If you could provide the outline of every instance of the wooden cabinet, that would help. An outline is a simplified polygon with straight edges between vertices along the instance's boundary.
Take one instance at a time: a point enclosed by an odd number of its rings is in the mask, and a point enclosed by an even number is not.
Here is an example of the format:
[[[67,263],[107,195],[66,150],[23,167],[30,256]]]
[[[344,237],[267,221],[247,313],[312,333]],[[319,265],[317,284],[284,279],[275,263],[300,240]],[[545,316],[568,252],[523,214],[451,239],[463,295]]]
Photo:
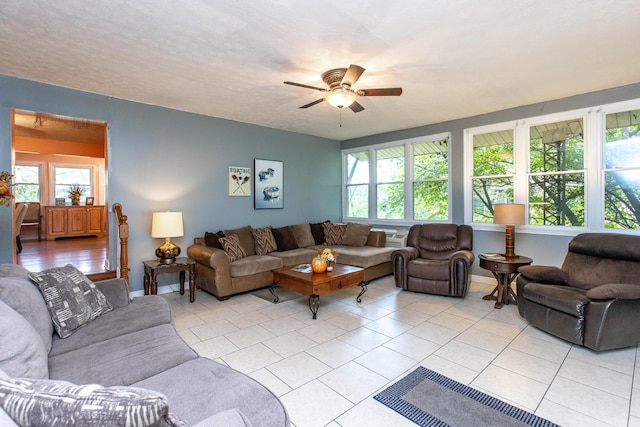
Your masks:
[[[46,235],[48,240],[54,240],[61,237],[69,237],[95,235],[101,237],[104,235],[104,223],[105,211],[104,206],[65,206],[61,207],[55,206],[46,206],[47,231]]]

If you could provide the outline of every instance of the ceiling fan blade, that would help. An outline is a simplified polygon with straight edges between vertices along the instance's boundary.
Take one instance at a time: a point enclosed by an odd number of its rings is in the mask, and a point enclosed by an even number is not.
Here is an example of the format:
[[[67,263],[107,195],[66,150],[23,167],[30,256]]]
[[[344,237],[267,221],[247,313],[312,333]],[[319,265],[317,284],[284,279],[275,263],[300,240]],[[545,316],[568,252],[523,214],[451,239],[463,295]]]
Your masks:
[[[364,107],[356,101],[355,101],[348,107],[355,113],[357,113],[364,110]]]
[[[324,101],[326,99],[322,98],[320,99],[315,101],[308,104],[304,105],[298,108],[302,109],[307,108],[308,108],[317,104]]]
[[[341,82],[341,85],[347,85],[350,87],[354,85],[363,73],[365,69],[357,65],[351,64],[345,74]]]
[[[400,96],[402,93],[402,88],[381,88],[377,89],[361,89],[357,91],[358,95],[363,96]]]
[[[328,89],[324,88],[321,88],[303,84],[287,81],[283,82],[285,84],[301,87],[316,90],[323,92],[328,92]]]

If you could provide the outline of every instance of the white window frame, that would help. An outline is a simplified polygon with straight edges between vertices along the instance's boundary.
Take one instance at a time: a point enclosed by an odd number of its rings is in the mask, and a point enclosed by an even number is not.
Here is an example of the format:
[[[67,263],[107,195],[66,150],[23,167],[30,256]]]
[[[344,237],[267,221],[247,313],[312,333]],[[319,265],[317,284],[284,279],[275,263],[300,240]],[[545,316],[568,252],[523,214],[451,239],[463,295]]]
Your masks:
[[[44,199],[44,189],[46,188],[45,183],[44,162],[34,161],[16,161],[14,167],[14,168],[18,166],[37,167],[39,171],[39,183],[38,183],[40,199],[36,202],[43,204],[44,202],[43,197]]]
[[[96,197],[97,188],[96,183],[96,165],[90,164],[59,163],[49,163],[49,196],[51,200],[48,202],[52,205],[55,205],[56,172],[56,168],[89,169],[90,179],[91,196]]]
[[[447,159],[449,164],[447,178],[448,218],[444,220],[419,220],[425,223],[452,223],[452,182],[451,159],[451,132],[436,134],[372,145],[342,150],[342,213],[343,221],[366,221],[381,225],[398,226],[406,226],[414,224],[416,220],[413,219],[414,212],[413,191],[414,178],[413,167],[413,145],[419,143],[430,142],[445,139],[447,140]],[[377,180],[376,173],[377,165],[376,150],[404,145],[405,166],[404,189],[405,193],[404,202],[404,219],[377,219]],[[346,155],[363,151],[369,151],[369,198],[368,217],[348,217],[346,174]]]
[[[640,230],[604,228],[604,182],[605,164],[604,151],[605,137],[604,133],[606,114],[640,109],[640,100],[629,101],[580,109],[465,129],[464,134],[464,195],[465,223],[473,226],[476,230],[502,231],[505,226],[497,224],[472,222],[473,137],[474,135],[514,128],[514,203],[523,203],[526,207],[526,225],[518,225],[518,232],[537,234],[548,234],[572,236],[583,232],[592,231],[632,234],[640,234]],[[529,128],[533,126],[578,118],[583,118],[584,137],[585,226],[528,225],[529,190],[528,186],[529,172]]]

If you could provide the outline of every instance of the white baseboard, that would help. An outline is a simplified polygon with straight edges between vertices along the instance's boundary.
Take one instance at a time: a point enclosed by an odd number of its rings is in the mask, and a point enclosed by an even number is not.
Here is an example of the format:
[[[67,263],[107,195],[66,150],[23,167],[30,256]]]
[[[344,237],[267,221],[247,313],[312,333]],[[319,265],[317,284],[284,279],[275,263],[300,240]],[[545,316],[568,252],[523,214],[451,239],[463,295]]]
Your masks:
[[[174,284],[164,285],[158,287],[158,295],[175,292],[179,292],[180,286],[178,282]],[[134,291],[130,292],[130,296],[133,297],[144,296],[144,290]],[[188,281],[185,281],[185,293],[189,293],[189,286]]]
[[[471,281],[478,283],[480,283],[494,285],[496,284],[496,280],[494,277],[475,275],[471,275]]]

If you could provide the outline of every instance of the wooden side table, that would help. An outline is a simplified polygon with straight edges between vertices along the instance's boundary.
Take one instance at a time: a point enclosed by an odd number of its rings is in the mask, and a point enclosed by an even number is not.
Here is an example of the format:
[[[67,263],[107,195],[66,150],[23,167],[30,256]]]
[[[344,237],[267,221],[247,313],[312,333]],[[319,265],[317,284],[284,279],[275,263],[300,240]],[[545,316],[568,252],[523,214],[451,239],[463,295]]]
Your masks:
[[[495,307],[499,309],[505,304],[517,304],[516,296],[510,285],[518,275],[518,268],[521,266],[530,265],[533,261],[532,259],[524,256],[506,257],[500,254],[479,254],[480,263],[480,267],[491,271],[497,281],[497,285],[489,295],[483,296],[483,300],[496,300]]]
[[[193,303],[195,299],[195,260],[183,257],[178,257],[175,262],[167,264],[162,263],[158,260],[143,261],[144,269],[144,287],[145,295],[157,295],[157,275],[165,273],[179,273],[180,281],[180,294],[184,295],[185,272],[189,271],[190,302]]]

